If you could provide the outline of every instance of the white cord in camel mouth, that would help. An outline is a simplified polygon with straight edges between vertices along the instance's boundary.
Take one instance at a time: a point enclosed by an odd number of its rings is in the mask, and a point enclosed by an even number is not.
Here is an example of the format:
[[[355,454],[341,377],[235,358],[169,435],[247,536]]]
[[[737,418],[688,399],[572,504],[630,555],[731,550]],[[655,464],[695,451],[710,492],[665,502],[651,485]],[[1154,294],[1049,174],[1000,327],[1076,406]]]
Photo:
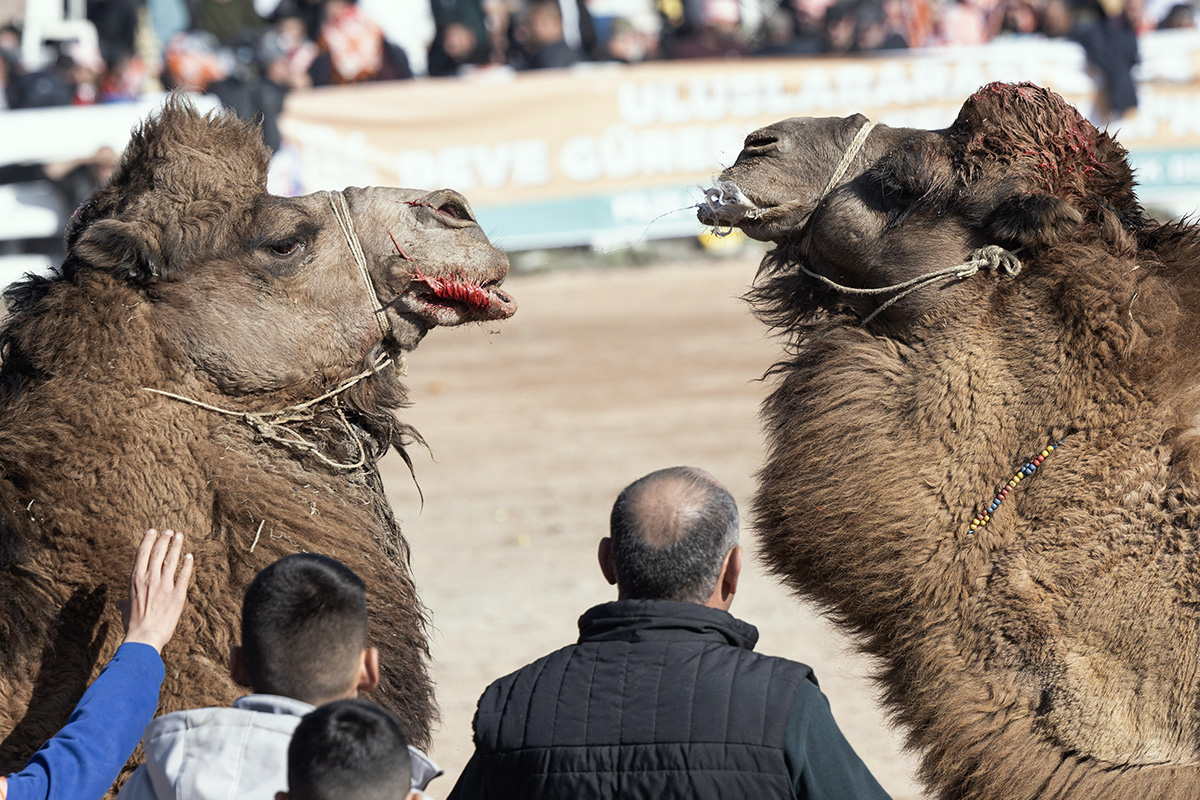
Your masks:
[[[712,187],[707,189],[700,205],[708,222],[719,230],[721,226],[731,227],[736,224],[755,218],[764,210],[746,196],[734,182],[729,180],[715,180]]]

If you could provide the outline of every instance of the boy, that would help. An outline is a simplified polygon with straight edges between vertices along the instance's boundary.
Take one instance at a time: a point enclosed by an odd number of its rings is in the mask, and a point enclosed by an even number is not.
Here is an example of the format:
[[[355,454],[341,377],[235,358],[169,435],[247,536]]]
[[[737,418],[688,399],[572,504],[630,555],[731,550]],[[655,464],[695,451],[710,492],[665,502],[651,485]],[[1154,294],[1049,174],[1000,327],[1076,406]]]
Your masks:
[[[179,563],[183,536],[167,530],[161,536],[152,529],[146,533],[136,553],[128,600],[120,603],[125,634],[124,641],[102,673],[85,692],[64,728],[39,750],[24,769],[6,777],[0,776],[0,800],[98,800],[107,792],[136,746],[139,734],[155,713],[164,672],[161,650],[174,633],[182,611],[193,566],[192,554],[185,555],[178,577],[174,574]]]
[[[263,569],[252,581],[243,599],[242,646],[231,648],[230,671],[234,681],[253,690],[228,708],[205,708],[175,712],[156,719],[147,727],[142,741],[147,762],[136,770],[119,795],[119,800],[201,800],[236,797],[240,800],[273,800],[287,785],[287,749],[299,720],[317,706],[374,689],[379,681],[378,650],[367,646],[367,612],[365,586],[356,574],[338,561],[318,554],[303,553],[287,556]],[[421,778],[426,781],[436,773],[435,767]]]
[[[288,751],[288,792],[278,792],[275,800],[417,800],[421,795],[411,790],[411,764],[406,737],[401,723],[395,715],[365,700],[344,700],[325,705],[305,717],[297,727]]]

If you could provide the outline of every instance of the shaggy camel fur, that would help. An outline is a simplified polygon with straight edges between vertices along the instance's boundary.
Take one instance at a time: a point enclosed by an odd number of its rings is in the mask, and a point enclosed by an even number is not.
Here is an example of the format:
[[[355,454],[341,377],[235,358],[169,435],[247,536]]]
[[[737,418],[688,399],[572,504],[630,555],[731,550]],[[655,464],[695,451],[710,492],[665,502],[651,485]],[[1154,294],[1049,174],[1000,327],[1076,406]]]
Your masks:
[[[859,635],[864,651],[877,658],[884,698],[922,756],[923,779],[942,798],[1105,798],[1111,800],[1200,797],[1200,439],[1196,426],[1200,403],[1200,229],[1189,223],[1157,225],[1140,208],[1125,150],[1056,95],[1031,85],[992,84],[969,97],[952,127],[939,131],[874,127],[863,117],[787,120],[756,131],[710,192],[700,218],[774,243],[750,295],[760,316],[785,337],[788,355],[773,370],[776,385],[764,407],[769,449],[753,511],[768,565],[792,586]],[[904,283],[946,269],[931,282]]]
[[[403,404],[402,358],[432,326],[507,318],[516,305],[497,288],[508,270],[507,257],[490,245],[458,193],[372,188],[286,199],[264,190],[268,155],[257,129],[226,115],[203,116],[177,98],[136,132],[113,179],[75,214],[67,234],[69,254],[56,277],[28,280],[9,291],[10,314],[0,337],[0,774],[19,765],[62,724],[85,687],[119,644],[121,627],[113,601],[124,596],[134,549],[148,526],[186,531],[198,565],[189,608],[164,656],[168,667],[160,711],[228,703],[241,692],[227,677],[227,651],[238,639],[242,591],[258,569],[286,554],[307,550],[337,557],[364,578],[369,589],[371,639],[380,649],[384,678],[374,698],[399,713],[415,743],[428,746],[436,713],[427,666],[426,620],[409,572],[406,547],[381,486],[375,460],[391,445],[402,448],[418,438],[390,412]]]

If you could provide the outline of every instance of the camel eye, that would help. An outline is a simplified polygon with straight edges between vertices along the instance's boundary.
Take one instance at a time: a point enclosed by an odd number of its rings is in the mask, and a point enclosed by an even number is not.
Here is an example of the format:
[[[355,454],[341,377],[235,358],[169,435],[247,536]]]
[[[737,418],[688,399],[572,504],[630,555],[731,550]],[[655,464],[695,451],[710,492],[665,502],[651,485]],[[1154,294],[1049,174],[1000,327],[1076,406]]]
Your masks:
[[[297,239],[285,239],[269,244],[268,247],[273,254],[283,257],[292,255],[303,249],[303,244]]]

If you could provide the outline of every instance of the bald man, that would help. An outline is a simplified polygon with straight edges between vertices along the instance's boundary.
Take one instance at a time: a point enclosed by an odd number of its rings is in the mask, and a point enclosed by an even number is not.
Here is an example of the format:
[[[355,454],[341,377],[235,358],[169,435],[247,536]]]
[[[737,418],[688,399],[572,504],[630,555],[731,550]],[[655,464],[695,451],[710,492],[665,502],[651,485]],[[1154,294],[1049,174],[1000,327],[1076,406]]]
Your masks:
[[[612,510],[609,535],[598,545],[601,572],[618,590],[618,600],[592,608],[581,617],[579,641],[490,684],[479,701],[474,728],[475,753],[447,800],[483,798],[791,798],[822,799],[888,798],[843,737],[809,666],[752,652],[758,630],[727,613],[737,590],[741,566],[738,511],[732,496],[711,475],[693,468],[675,467],[649,474],[622,490]]]

